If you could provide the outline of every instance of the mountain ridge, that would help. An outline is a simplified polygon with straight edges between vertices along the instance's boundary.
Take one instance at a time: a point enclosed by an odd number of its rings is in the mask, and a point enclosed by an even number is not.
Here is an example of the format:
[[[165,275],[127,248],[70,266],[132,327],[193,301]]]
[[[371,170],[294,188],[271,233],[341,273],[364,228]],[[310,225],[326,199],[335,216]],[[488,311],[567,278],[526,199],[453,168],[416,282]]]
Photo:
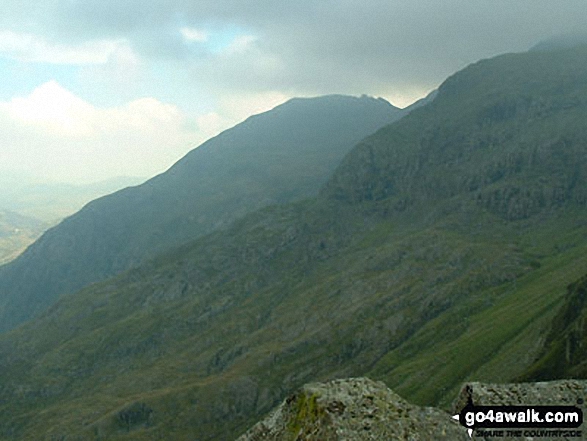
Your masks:
[[[9,329],[45,309],[61,294],[75,291],[90,283],[97,282],[134,266],[150,257],[229,223],[248,212],[269,204],[281,203],[313,195],[347,151],[362,138],[378,128],[399,118],[403,113],[383,99],[334,95],[325,97],[297,99],[278,106],[273,110],[252,117],[194,149],[167,171],[138,186],[124,189],[89,203],[79,212],[69,217],[47,232],[17,260],[0,268],[0,331]]]

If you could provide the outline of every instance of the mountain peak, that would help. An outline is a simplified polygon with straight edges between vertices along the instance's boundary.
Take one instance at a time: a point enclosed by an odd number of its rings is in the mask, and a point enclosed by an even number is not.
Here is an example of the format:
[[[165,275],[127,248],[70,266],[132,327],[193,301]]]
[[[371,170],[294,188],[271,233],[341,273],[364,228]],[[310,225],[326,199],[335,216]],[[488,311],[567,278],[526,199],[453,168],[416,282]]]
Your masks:
[[[269,111],[249,117],[254,118],[264,114],[278,114],[284,112],[309,112],[313,114],[322,114],[328,112],[333,112],[340,115],[341,112],[359,109],[378,108],[389,111],[401,111],[382,97],[377,98],[366,95],[356,96],[337,94],[331,94],[322,96],[308,97],[296,97],[289,100],[282,104],[277,106]]]

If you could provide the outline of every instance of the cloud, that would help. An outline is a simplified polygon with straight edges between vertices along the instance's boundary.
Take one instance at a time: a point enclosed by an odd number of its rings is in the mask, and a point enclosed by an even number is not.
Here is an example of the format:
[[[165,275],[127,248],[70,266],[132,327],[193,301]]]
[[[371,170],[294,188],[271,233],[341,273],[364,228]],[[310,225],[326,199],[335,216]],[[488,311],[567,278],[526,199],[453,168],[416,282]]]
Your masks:
[[[0,5],[0,58],[16,60],[11,67],[16,71],[35,65],[31,72],[42,72],[43,80],[26,82],[36,85],[55,77],[59,82],[49,82],[27,95],[19,88],[19,97],[0,103],[0,167],[40,169],[48,176],[63,178],[76,174],[78,180],[116,174],[153,174],[170,165],[193,146],[250,115],[265,110],[293,96],[308,96],[332,93],[381,95],[397,105],[406,105],[438,86],[445,78],[470,63],[505,52],[522,51],[553,35],[583,30],[587,4],[584,0],[570,0],[554,4],[551,0],[373,0],[362,2],[351,0],[299,0],[291,3],[271,0],[125,0],[4,0]],[[68,74],[58,70],[67,64]]]
[[[192,68],[199,71],[196,80],[214,88],[293,91],[299,94],[389,92],[391,88],[418,90],[422,93],[437,85],[447,76],[471,62],[503,52],[525,50],[542,38],[583,28],[587,4],[582,0],[559,1],[555,9],[551,0],[447,0],[440,2],[425,0],[373,0],[366,2],[347,0],[330,1],[300,0],[296,2],[217,0],[163,0],[141,1],[88,0],[72,2],[60,2],[52,16],[53,32],[68,40],[127,39],[138,53],[150,57],[175,57],[192,63]],[[222,26],[243,29],[242,34],[233,46],[248,50],[233,51],[230,57],[224,52],[214,55],[185,51],[186,35],[191,35],[194,41],[212,41],[213,33],[202,30]]]
[[[0,169],[36,174],[46,179],[73,182],[90,182],[118,175],[149,176],[164,170],[204,139],[204,135],[186,128],[186,118],[176,106],[163,103],[153,98],[137,99],[122,106],[107,108],[97,108],[79,98],[52,80],[40,86],[27,96],[14,98],[7,102],[0,103],[0,143],[3,147],[0,153]]]
[[[58,135],[72,137],[89,135],[93,129],[91,120],[95,111],[91,106],[63,88],[53,80],[37,88],[28,97],[17,97],[6,103],[0,103],[0,109],[17,124],[40,129]]]
[[[198,29],[187,27],[183,27],[179,30],[184,39],[188,42],[206,42],[208,39],[208,34],[204,31]]]
[[[381,95],[406,101],[415,99],[437,86],[450,74],[472,62],[501,53],[526,50],[540,40],[554,35],[583,29],[587,6],[585,0],[570,0],[553,5],[552,0],[446,0],[439,2],[428,0],[374,0],[363,2],[352,0],[301,0],[294,2],[277,2],[270,0],[152,0],[148,2],[136,0],[95,0],[65,1],[49,0],[40,5],[30,0],[6,0],[0,8],[0,23],[22,36],[34,29],[45,38],[31,47],[48,47],[52,50],[29,50],[16,50],[25,59],[42,59],[42,54],[52,54],[51,59],[103,62],[117,45],[127,44],[131,51],[144,60],[162,59],[177,63],[177,69],[190,69],[193,73],[193,86],[201,92],[228,94],[237,91],[256,92],[279,91],[286,94],[309,95],[336,93]]]
[[[258,18],[252,28],[261,36],[249,53],[221,57],[201,63],[194,69],[197,81],[207,81],[215,71],[215,81],[233,89],[290,91],[296,94],[353,93],[367,93],[410,101],[424,94],[454,72],[479,59],[505,52],[525,50],[541,39],[582,27],[582,17],[587,11],[587,3],[572,1],[552,7],[552,3],[543,1],[461,1],[449,0],[441,2],[423,1],[375,1],[364,3],[342,0],[334,4],[330,2],[316,2],[304,13],[275,15],[274,20]]]
[[[21,61],[32,62],[40,62],[56,64],[72,64],[76,65],[93,64],[103,64],[107,62],[110,56],[126,44],[124,40],[110,40],[106,39],[91,41],[87,41],[73,46],[50,42],[38,36],[31,34],[14,32],[5,30],[0,32],[0,53],[11,58]]]

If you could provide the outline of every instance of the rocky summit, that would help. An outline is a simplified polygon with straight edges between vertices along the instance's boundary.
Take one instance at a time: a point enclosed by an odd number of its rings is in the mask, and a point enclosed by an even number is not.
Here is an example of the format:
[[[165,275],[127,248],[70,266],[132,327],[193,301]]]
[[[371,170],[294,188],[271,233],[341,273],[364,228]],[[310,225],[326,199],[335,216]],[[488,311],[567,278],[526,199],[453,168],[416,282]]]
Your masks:
[[[325,383],[313,383],[306,385],[289,397],[262,421],[258,423],[238,439],[238,441],[289,440],[314,440],[318,441],[339,440],[351,441],[356,440],[452,440],[470,440],[465,429],[452,419],[448,413],[435,408],[412,405],[393,392],[381,382],[376,382],[366,378],[353,378],[342,380],[335,380]]]

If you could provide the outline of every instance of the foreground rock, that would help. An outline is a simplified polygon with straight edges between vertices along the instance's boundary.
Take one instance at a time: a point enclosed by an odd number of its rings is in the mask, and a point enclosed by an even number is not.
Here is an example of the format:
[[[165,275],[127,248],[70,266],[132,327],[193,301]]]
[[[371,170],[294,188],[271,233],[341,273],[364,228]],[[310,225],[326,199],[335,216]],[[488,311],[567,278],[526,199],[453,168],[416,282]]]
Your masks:
[[[464,384],[452,407],[455,414],[466,406],[470,401],[477,406],[518,406],[522,405],[531,406],[535,405],[546,406],[575,406],[581,409],[585,417],[586,413],[587,381],[583,380],[562,380],[558,381],[500,384],[472,382]],[[552,437],[541,435],[539,430],[522,430],[522,436],[517,437],[499,436],[474,436],[478,440],[521,440],[528,441],[540,439],[541,441],[552,440],[579,440],[587,439],[587,432],[584,425],[576,429],[583,434],[577,437],[556,436]]]
[[[412,441],[427,440],[469,440],[465,429],[451,419],[450,415],[443,411],[433,408],[424,408],[410,404],[389,389],[381,382],[375,382],[366,378],[355,378],[321,383],[308,384],[288,398],[266,418],[240,437],[237,441],[286,440],[314,440],[318,441],[341,440],[408,440]]]
[[[498,384],[473,382],[464,384],[452,409],[459,412],[467,403],[470,398],[475,405],[569,405],[583,407],[583,402],[587,397],[587,380],[562,380],[546,382]]]

